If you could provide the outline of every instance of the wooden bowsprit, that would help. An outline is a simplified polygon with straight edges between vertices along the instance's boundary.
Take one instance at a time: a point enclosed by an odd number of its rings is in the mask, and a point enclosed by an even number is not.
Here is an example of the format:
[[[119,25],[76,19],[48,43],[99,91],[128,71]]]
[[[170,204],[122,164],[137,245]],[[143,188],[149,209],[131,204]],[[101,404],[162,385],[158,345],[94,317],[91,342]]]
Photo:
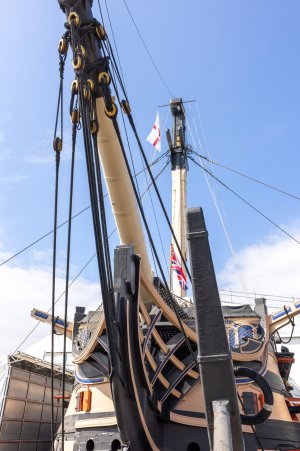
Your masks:
[[[222,441],[222,451],[243,451],[244,447],[240,415],[238,404],[232,359],[228,343],[219,294],[213,265],[202,208],[194,208],[188,210],[187,216],[189,245],[193,295],[195,307],[196,324],[198,351],[198,360],[206,408],[207,428],[211,450],[217,450],[216,446],[220,446]]]

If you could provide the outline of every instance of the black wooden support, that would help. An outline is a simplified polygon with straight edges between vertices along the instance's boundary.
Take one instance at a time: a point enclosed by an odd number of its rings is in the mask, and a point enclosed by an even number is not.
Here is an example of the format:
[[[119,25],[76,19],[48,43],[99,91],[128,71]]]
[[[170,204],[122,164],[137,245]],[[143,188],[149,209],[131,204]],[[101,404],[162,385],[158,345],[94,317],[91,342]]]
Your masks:
[[[198,354],[198,360],[200,371],[203,391],[206,407],[206,415],[208,423],[208,432],[211,449],[213,448],[214,424],[212,401],[229,400],[229,406],[233,451],[240,451],[244,450],[242,431],[231,354],[229,348],[218,289],[209,244],[202,208],[188,209],[187,218],[189,247],[193,295],[195,307]]]

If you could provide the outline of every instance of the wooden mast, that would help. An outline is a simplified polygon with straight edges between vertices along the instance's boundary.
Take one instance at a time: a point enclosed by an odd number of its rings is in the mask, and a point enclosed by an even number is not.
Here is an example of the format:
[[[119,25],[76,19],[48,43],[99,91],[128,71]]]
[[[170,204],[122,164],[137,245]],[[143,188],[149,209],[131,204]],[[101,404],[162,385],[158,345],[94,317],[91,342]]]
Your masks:
[[[187,242],[186,235],[187,231],[186,220],[186,179],[188,167],[186,152],[187,150],[185,140],[185,113],[181,97],[170,101],[170,107],[173,119],[173,131],[171,139],[169,129],[167,134],[171,155],[172,179],[172,226],[184,260],[187,261]],[[186,292],[180,285],[176,273],[170,268],[172,280],[172,290],[174,294],[180,297],[186,296]],[[173,238],[172,241],[172,246],[181,265],[183,271],[186,277],[186,272],[184,268],[184,264],[181,260],[180,253]]]
[[[97,136],[98,150],[110,199],[111,204],[119,235],[121,244],[129,245],[133,246],[135,253],[141,255],[141,265],[142,271],[146,278],[152,282],[152,272],[139,212],[139,211],[123,156],[119,140],[114,127],[113,122],[105,113],[105,106],[103,98],[99,97],[96,101],[97,115],[100,126]],[[143,301],[147,303],[147,297],[141,289],[141,294]]]
[[[59,0],[60,5],[66,15],[67,20],[66,27],[72,36],[72,29],[76,31],[82,46],[77,45],[74,39],[70,38],[73,55],[73,66],[77,78],[75,84],[80,77],[86,93],[91,91],[96,103],[96,113],[99,126],[97,136],[98,151],[120,239],[121,244],[133,246],[135,253],[141,255],[141,269],[146,278],[152,282],[153,277],[141,220],[137,203],[124,158],[120,141],[117,131],[118,126],[116,120],[117,110],[109,87],[111,76],[107,57],[103,55],[101,41],[106,41],[106,33],[102,25],[93,17],[91,1]],[[141,295],[144,302],[149,302],[142,290]],[[80,111],[81,117],[84,112]]]

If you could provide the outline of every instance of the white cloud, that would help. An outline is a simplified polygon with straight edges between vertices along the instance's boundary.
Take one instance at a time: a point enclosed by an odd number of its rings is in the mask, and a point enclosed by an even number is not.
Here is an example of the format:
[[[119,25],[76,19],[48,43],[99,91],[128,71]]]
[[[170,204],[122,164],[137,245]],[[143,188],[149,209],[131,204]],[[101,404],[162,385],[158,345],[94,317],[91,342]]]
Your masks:
[[[279,235],[271,235],[259,243],[248,246],[242,249],[236,256],[250,292],[275,294],[289,296],[300,296],[300,246],[289,238]],[[218,276],[219,286],[221,288],[243,291],[242,290],[239,274],[236,270],[233,259],[230,259]],[[300,240],[300,224],[297,222],[290,227],[286,227],[296,239]]]
[[[11,154],[11,150],[4,146],[5,140],[5,134],[3,130],[4,129],[0,129],[0,162],[2,162],[10,158]]]
[[[51,268],[45,266],[50,251],[46,250],[45,252],[35,251],[32,266],[25,267],[19,262],[12,261],[0,268],[1,311],[0,323],[1,337],[0,354],[13,352],[36,323],[30,316],[30,311],[34,306],[47,311],[51,304]],[[266,293],[290,296],[300,296],[300,246],[291,240],[279,235],[271,235],[260,242],[246,247],[236,254],[249,290],[258,294]],[[94,309],[99,305],[100,295],[99,284],[90,282],[81,278],[70,288],[69,319],[73,320],[73,313],[76,305],[83,306],[87,309]],[[224,289],[242,291],[240,280],[232,259],[230,259],[218,275],[219,288]],[[50,328],[42,323],[21,349],[26,349],[29,345],[50,334]],[[65,287],[63,272],[58,269],[57,290],[57,297],[64,291]],[[296,238],[300,239],[300,221],[287,228]],[[56,314],[63,315],[63,309],[64,297],[57,303]],[[0,242],[0,262],[9,256]],[[248,299],[232,297],[234,302],[246,303]],[[269,306],[278,305],[274,300],[269,300]],[[279,303],[278,307],[284,304]]]
[[[31,164],[39,165],[43,165],[52,163],[54,158],[53,145],[53,130],[45,129],[42,136],[37,143],[30,148],[26,153],[24,157],[24,162]]]
[[[12,252],[8,252],[4,250],[4,247],[2,243],[0,241],[0,264],[11,257],[13,254]],[[4,234],[4,228],[1,228],[1,225],[0,227],[0,235]]]
[[[300,245],[288,238],[277,235],[271,235],[262,242],[248,246],[238,252],[236,256],[240,266],[249,291],[253,293],[257,293],[257,297],[262,297],[261,294],[266,294],[267,302],[270,311],[274,311],[278,309],[282,309],[284,305],[294,301],[291,299],[285,299],[281,298],[282,303],[277,301],[282,296],[291,296],[300,299]],[[229,290],[243,292],[242,285],[240,281],[238,271],[236,271],[233,259],[230,259],[218,276],[219,288]],[[300,338],[295,338],[300,336],[300,314],[295,319],[296,327],[294,331],[294,336],[293,345],[288,345],[291,351],[296,353],[296,362],[292,368],[291,375],[300,387]],[[248,303],[248,299],[242,294],[232,293],[232,298],[227,295],[222,297],[222,301],[230,301],[239,304]],[[300,222],[295,222],[294,224],[286,227],[296,239],[300,240]],[[280,332],[281,337],[289,337],[291,332],[291,326],[286,326]],[[268,295],[278,295],[277,299]],[[254,296],[249,297],[252,301]]]
[[[34,165],[49,165],[55,161],[55,156],[53,148],[53,129],[45,129],[42,136],[40,138],[37,143],[33,145],[27,150],[23,159],[24,162]],[[68,160],[71,155],[71,138],[69,130],[65,130],[63,142],[63,149],[61,155],[61,160]],[[82,157],[77,144],[76,149],[77,160]]]
[[[4,185],[11,184],[15,184],[21,182],[25,181],[23,180],[28,180],[30,177],[28,175],[14,174],[10,174],[12,175],[8,175],[1,177],[0,178],[0,184],[6,184]]]
[[[0,354],[12,353],[36,324],[36,321],[30,317],[30,311],[34,307],[47,311],[51,305],[51,295],[52,285],[51,268],[38,266],[24,267],[19,265],[15,265],[11,262],[0,268],[1,312],[0,323],[1,337]],[[69,312],[68,317],[72,322],[74,311],[76,306],[86,306],[87,309],[95,309],[100,303],[100,291],[98,283],[92,283],[82,278],[74,282],[69,291]],[[48,325],[40,324],[37,329],[26,343],[20,349],[25,349],[31,344],[51,333]],[[64,278],[59,276],[56,282],[56,299],[65,290],[65,283]],[[56,313],[63,316],[64,297],[56,304]]]

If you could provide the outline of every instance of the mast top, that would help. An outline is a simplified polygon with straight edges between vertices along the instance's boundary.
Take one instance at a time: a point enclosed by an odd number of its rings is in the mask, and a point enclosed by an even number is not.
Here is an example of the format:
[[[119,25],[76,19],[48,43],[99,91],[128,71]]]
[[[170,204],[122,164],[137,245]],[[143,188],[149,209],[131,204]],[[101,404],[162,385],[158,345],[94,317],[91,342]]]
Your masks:
[[[172,170],[181,169],[188,169],[187,152],[189,150],[186,144],[186,125],[185,112],[183,104],[182,98],[175,98],[170,100],[170,107],[173,119],[173,134],[172,138],[169,130],[167,130],[167,138],[171,155],[171,160]]]

